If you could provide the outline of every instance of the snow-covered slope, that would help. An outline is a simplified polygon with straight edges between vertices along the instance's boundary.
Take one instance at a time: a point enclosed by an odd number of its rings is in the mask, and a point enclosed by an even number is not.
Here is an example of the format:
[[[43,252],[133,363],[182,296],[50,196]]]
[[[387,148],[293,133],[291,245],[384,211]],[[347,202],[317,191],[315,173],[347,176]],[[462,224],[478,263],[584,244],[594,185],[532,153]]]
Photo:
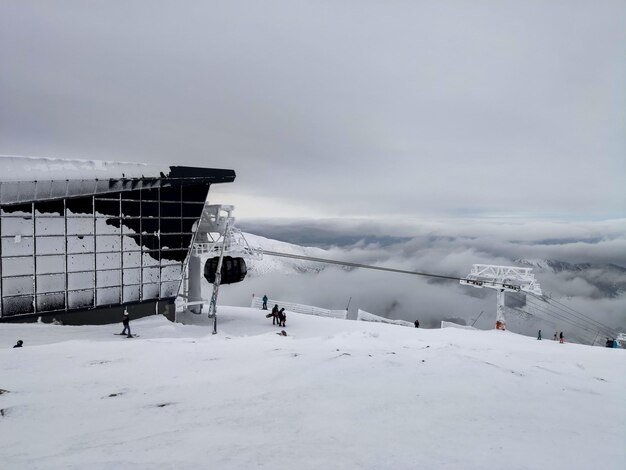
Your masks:
[[[253,260],[247,261],[250,276],[256,276],[264,274],[273,273],[289,274],[296,273],[313,273],[318,272],[324,269],[326,265],[302,260],[266,255],[260,260]],[[328,257],[328,251],[318,248],[301,246],[267,238],[253,234],[245,233],[245,238],[252,247],[259,248],[264,250],[313,257]]]
[[[131,339],[112,335],[122,330],[120,325],[74,327],[47,325],[2,325],[0,332],[0,388],[10,391],[0,395],[0,457],[3,468],[124,469],[258,468],[277,469],[444,469],[622,469],[626,460],[625,351],[543,341],[500,331],[430,330],[316,317],[288,312],[285,338],[261,310],[220,306],[219,334],[210,335],[208,325],[186,326],[155,317],[130,322],[139,338]],[[10,348],[18,338],[26,343],[22,349]]]

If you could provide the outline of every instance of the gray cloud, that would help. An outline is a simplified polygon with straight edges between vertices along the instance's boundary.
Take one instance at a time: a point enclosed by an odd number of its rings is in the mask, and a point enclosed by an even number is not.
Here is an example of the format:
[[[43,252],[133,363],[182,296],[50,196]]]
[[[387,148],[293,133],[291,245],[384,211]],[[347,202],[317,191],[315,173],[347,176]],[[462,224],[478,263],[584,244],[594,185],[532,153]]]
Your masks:
[[[351,251],[363,250],[371,254],[377,245],[384,247],[394,242],[405,257],[423,250],[427,259],[434,258],[439,265],[443,259],[452,260],[463,253],[479,258],[486,257],[493,259],[554,259],[571,263],[615,264],[626,268],[626,219],[589,222],[572,222],[524,219],[435,219],[405,220],[391,219],[377,220],[373,219],[267,220],[244,219],[239,221],[239,227],[250,232],[297,244],[309,240],[311,245],[324,247],[353,245]],[[375,243],[354,243],[356,241],[368,240]]]
[[[6,0],[0,6],[0,154],[34,155],[234,168],[239,176],[234,184],[211,188],[211,202],[235,203],[242,222],[261,227],[253,218],[322,216],[343,219],[300,222],[290,236],[330,247],[334,256],[362,262],[387,263],[404,268],[463,273],[475,262],[508,263],[519,257],[626,266],[623,176],[626,172],[626,6],[623,1],[483,2],[268,1],[264,2],[103,2]],[[317,304],[342,305],[350,296],[372,312],[407,318],[471,317],[494,305],[491,297],[441,284],[332,268],[318,274],[283,279],[274,275],[250,280],[244,289],[270,289]],[[611,275],[604,270],[596,276],[549,275],[545,286],[570,297],[574,306],[623,325],[624,297],[603,297]],[[519,320],[520,328],[529,328],[530,322]]]
[[[229,191],[235,192],[245,215],[280,215],[289,207],[292,213],[345,215],[486,214],[576,214],[590,217],[624,215],[623,185],[626,117],[626,8],[622,2],[506,2],[494,3],[438,2],[321,2],[300,1],[236,2],[107,2],[103,3],[7,1],[0,8],[0,101],[0,153],[175,163],[234,168],[240,177]]]
[[[419,227],[407,225],[393,227],[383,222],[344,221],[288,222],[283,220],[279,225],[266,222],[248,223],[246,230],[289,241],[298,240],[301,234],[321,234],[321,245],[328,247],[327,256],[332,259],[463,277],[475,263],[525,266],[518,259],[529,259],[545,294],[567,306],[545,304],[533,298],[528,301],[523,296],[509,295],[507,305],[521,310],[510,310],[507,314],[507,325],[517,333],[536,334],[537,329],[566,331],[568,337],[588,343],[596,337],[597,329],[570,312],[568,307],[612,328],[626,330],[626,261],[623,248],[626,237],[625,220],[590,223],[563,223],[528,221],[467,221],[460,225],[457,220],[423,222]],[[475,326],[482,328],[491,328],[495,320],[495,292],[461,286],[457,283],[403,275],[356,269],[347,270],[331,266],[322,271],[295,275],[275,272],[251,277],[225,295],[224,301],[246,305],[252,293],[267,293],[276,298],[337,309],[345,307],[351,297],[352,316],[358,308],[388,317],[413,321],[417,317],[423,326],[434,327],[443,319],[456,318],[471,324],[483,312]],[[392,243],[352,242],[358,236],[372,240],[389,234],[405,236],[412,231],[418,235]],[[566,234],[570,236],[563,244],[556,242]],[[576,241],[576,235],[584,237],[589,241]],[[580,328],[574,324],[583,324],[588,330]],[[605,233],[604,237],[595,237],[596,233]],[[598,337],[605,338],[602,331]]]

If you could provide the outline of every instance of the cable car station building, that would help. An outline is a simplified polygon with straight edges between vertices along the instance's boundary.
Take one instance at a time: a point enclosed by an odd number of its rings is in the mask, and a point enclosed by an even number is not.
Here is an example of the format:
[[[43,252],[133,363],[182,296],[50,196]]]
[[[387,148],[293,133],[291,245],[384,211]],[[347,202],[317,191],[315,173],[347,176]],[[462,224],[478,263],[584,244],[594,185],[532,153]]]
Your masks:
[[[173,320],[175,299],[178,293],[200,218],[212,184],[232,182],[236,178],[233,170],[173,166],[165,168],[141,164],[0,156],[0,321],[35,321],[40,317],[46,322],[55,318],[67,324],[98,324],[118,321],[126,308],[134,318],[162,312]]]

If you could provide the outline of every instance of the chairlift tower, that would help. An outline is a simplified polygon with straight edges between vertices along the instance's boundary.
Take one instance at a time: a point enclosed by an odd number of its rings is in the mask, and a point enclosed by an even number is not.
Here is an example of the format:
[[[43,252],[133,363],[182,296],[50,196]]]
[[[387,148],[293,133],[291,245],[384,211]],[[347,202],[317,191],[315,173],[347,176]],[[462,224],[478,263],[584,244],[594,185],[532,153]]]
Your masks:
[[[496,290],[497,309],[496,310],[496,329],[505,330],[506,326],[504,317],[505,303],[505,292],[525,292],[537,295],[542,295],[540,285],[531,272],[533,268],[525,268],[506,266],[474,264],[470,272],[466,278],[460,280],[460,284],[478,288],[490,288]]]
[[[251,248],[241,231],[234,226],[235,219],[232,215],[235,206],[229,205],[205,205],[204,209],[197,228],[187,270],[187,282],[182,296],[185,300],[185,310],[195,314],[201,314],[205,302],[201,295],[202,265],[204,260],[204,276],[213,286],[212,293],[209,305],[208,317],[213,319],[213,334],[217,333],[217,301],[220,285],[240,282],[245,277],[247,270],[244,258],[253,259],[261,259],[261,250]]]

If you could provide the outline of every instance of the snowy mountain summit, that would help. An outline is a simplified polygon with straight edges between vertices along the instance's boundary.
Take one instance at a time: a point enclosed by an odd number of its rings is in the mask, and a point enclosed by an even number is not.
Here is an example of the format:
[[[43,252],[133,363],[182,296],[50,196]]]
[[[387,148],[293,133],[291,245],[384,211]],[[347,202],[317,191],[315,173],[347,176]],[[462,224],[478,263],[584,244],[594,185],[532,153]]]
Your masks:
[[[4,324],[0,332],[0,426],[7,430],[0,441],[0,454],[5,468],[65,469],[74,468],[164,469],[168,468],[375,469],[455,468],[464,469],[621,469],[626,458],[625,431],[626,351],[537,340],[507,332],[448,328],[434,330],[317,317],[287,312],[286,327],[275,327],[262,310],[221,306],[219,311],[219,333],[213,336],[206,317],[196,317],[206,324],[186,325],[171,323],[159,315],[130,322],[140,338],[117,337],[122,325],[70,326],[39,324]],[[23,348],[12,348],[17,338],[24,340]]]

